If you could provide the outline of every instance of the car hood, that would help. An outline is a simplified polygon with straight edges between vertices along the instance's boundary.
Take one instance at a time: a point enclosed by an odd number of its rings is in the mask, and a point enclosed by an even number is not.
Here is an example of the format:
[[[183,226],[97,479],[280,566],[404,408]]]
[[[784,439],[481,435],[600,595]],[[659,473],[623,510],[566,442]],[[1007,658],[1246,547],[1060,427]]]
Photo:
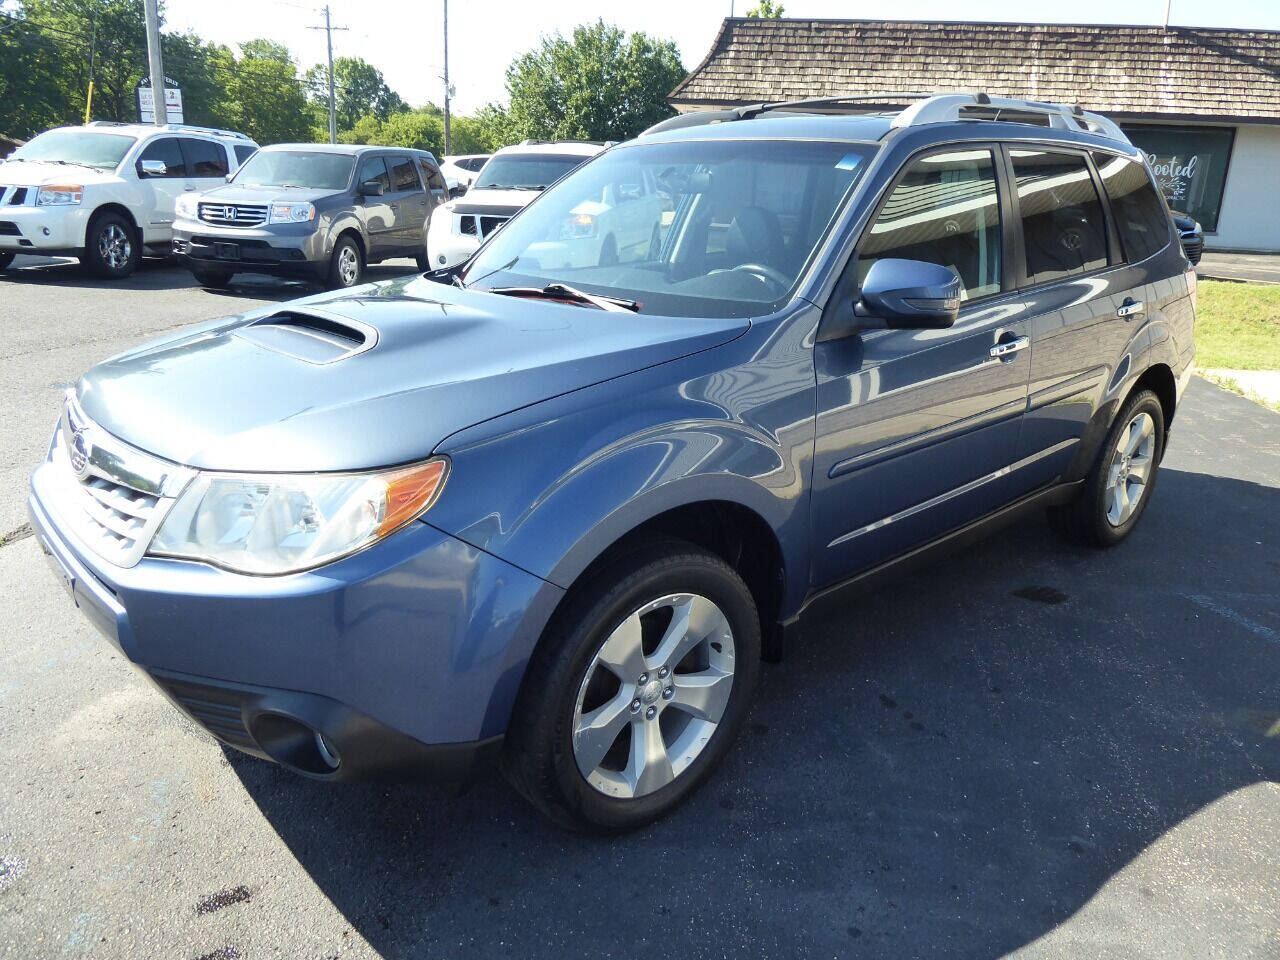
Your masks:
[[[35,186],[72,183],[84,185],[118,181],[119,177],[112,171],[66,164],[16,160],[8,160],[0,164],[0,184],[8,186]]]
[[[747,330],[750,321],[643,316],[471,291],[410,277],[300,300],[205,325],[111,358],[84,374],[77,387],[84,412],[111,434],[137,447],[176,462],[204,469],[236,471],[356,471],[430,457],[442,440],[461,429],[524,406],[727,342]]]
[[[344,191],[324,188],[248,187],[230,183],[200,192],[201,199],[224,203],[263,204],[275,201],[290,202],[315,202]]]
[[[523,208],[539,196],[541,192],[530,190],[513,190],[479,189],[471,188],[462,196],[451,203],[476,208],[494,208],[504,211]]]

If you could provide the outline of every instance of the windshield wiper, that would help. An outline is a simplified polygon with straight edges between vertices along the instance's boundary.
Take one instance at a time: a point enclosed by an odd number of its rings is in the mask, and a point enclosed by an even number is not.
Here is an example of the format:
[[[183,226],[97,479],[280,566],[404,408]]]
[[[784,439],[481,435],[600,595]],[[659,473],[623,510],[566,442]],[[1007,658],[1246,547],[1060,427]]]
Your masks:
[[[62,159],[42,159],[28,162],[35,162],[79,166],[86,169],[95,170],[100,168],[87,163]],[[17,159],[25,159],[23,158],[14,158]]]
[[[637,312],[640,308],[638,301],[592,294],[562,283],[551,283],[541,288],[531,287],[500,287],[490,288],[487,292],[512,296],[574,301],[595,306],[600,309],[613,312]]]

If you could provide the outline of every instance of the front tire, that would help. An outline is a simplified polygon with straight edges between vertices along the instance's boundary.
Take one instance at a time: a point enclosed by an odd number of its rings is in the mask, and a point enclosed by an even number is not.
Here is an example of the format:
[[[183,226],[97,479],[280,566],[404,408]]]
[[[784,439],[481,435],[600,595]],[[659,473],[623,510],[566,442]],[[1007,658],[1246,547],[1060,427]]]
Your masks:
[[[223,289],[228,286],[233,275],[231,272],[196,269],[192,271],[195,279],[202,287],[218,289]]]
[[[1106,436],[1094,465],[1074,499],[1066,504],[1048,509],[1050,526],[1067,540],[1087,546],[1110,547],[1118,544],[1130,534],[1146,509],[1154,490],[1165,441],[1165,424],[1163,407],[1153,391],[1144,390],[1130,397],[1117,416]]]
[[[364,261],[357,243],[349,236],[344,236],[338,240],[331,255],[330,266],[327,279],[328,289],[343,289],[355,286],[361,282],[364,272]]]
[[[93,275],[107,279],[123,279],[135,271],[141,256],[140,245],[132,223],[119,213],[105,212],[97,215],[92,219],[86,232],[86,242],[84,254],[80,258],[82,265]]]
[[[554,822],[571,829],[623,833],[671,812],[704,781],[727,751],[746,713],[760,668],[760,625],[753,597],[739,575],[718,557],[686,542],[663,540],[620,556],[573,590],[542,641],[526,674],[507,732],[504,768],[517,789]]]
[[[11,265],[15,257],[15,254],[10,252],[0,252],[0,271],[3,271]]]

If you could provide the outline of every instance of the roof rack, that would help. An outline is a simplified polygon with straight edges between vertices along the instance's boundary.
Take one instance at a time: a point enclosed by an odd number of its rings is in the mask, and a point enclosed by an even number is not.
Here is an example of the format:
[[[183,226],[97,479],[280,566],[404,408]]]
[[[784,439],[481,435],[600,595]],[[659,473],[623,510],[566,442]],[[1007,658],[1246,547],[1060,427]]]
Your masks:
[[[989,96],[982,92],[936,94],[896,92],[761,103],[734,108],[680,114],[648,127],[641,135],[700,125],[750,119],[769,113],[863,113],[868,106],[892,106],[905,103],[909,105],[892,118],[891,127],[896,129],[932,123],[953,122],[964,120],[996,120],[1031,123],[1043,120],[1049,127],[1078,132],[1087,132],[1128,143],[1128,138],[1112,120],[1097,114],[1085,112],[1081,107],[1034,101]]]
[[[1003,120],[1007,122],[1033,122],[1031,118],[1044,119],[1049,127],[1076,132],[1087,132],[1128,143],[1128,138],[1114,121],[1100,115],[1086,112],[1078,105],[1069,106],[1061,104],[990,96],[981,92],[957,94],[939,94],[917,101],[893,118],[891,128],[902,128],[932,123],[953,122],[970,119]]]
[[[179,131],[203,133],[203,134],[219,136],[247,141],[252,141],[249,136],[241,132],[195,125],[176,123],[167,123],[163,125],[163,129]]]

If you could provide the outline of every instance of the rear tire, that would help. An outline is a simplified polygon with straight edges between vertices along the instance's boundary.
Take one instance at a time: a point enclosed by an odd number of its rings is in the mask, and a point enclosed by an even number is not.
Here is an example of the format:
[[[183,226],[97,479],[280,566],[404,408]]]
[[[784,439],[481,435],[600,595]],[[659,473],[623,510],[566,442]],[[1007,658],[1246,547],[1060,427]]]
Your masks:
[[[422,272],[429,272],[433,269],[430,261],[429,252],[425,249],[414,257],[418,270]]]
[[[218,289],[226,288],[234,274],[230,272],[199,269],[193,269],[193,274],[197,282],[203,287]]]
[[[133,224],[120,214],[109,211],[93,216],[86,232],[85,250],[80,259],[83,266],[93,275],[107,279],[122,279],[132,274],[137,267],[141,254],[140,244]]]
[[[362,280],[364,272],[364,260],[358,245],[350,236],[344,236],[338,240],[331,255],[329,271],[327,277],[327,289],[345,289],[358,285]]]
[[[1130,397],[1117,416],[1104,440],[1095,463],[1073,500],[1047,510],[1050,526],[1064,539],[1082,545],[1103,548],[1117,545],[1130,534],[1145,511],[1154,491],[1165,441],[1164,411],[1158,398],[1152,391],[1144,390]]]
[[[615,559],[571,591],[540,644],[526,673],[507,733],[503,767],[515,787],[549,818],[568,829],[616,833],[635,829],[673,810],[704,782],[728,750],[749,706],[760,665],[760,627],[754,600],[740,576],[720,558],[684,541],[650,542]]]
[[[0,271],[3,271],[9,267],[15,258],[15,254],[10,252],[0,252]]]

